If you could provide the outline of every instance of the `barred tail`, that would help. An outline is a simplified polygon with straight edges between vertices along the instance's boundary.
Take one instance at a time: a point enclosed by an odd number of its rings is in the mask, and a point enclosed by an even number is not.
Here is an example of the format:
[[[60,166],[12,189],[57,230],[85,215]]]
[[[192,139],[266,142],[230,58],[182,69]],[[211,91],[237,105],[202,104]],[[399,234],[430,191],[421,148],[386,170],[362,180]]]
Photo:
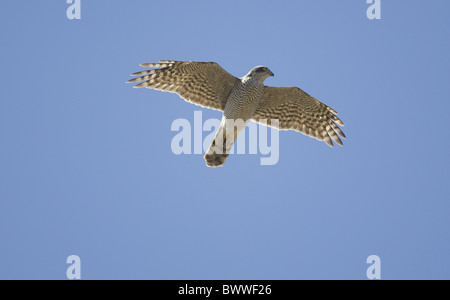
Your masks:
[[[223,166],[229,154],[227,151],[226,142],[226,138],[224,135],[222,145],[218,144],[217,146],[216,143],[216,139],[218,139],[217,135],[213,141],[205,155],[204,158],[208,167],[216,167]]]
[[[244,121],[241,119],[234,120],[232,119],[226,119],[223,116],[222,122],[213,141],[205,155],[204,158],[208,167],[214,167],[223,166],[226,160],[230,153],[240,131],[245,128],[248,121]]]
[[[229,154],[218,154],[215,153],[211,154],[205,154],[204,159],[205,157],[206,165],[209,167],[218,167],[223,166]]]

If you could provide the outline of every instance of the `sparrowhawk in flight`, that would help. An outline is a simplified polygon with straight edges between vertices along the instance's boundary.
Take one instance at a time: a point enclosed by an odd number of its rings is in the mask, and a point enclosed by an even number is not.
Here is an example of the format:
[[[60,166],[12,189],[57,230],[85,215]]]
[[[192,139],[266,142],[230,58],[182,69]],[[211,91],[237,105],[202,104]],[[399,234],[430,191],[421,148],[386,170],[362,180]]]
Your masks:
[[[264,85],[265,79],[274,75],[267,67],[261,66],[254,67],[246,76],[238,78],[230,74],[214,62],[191,62],[162,60],[158,63],[145,63],[140,66],[154,69],[137,72],[131,75],[136,77],[127,82],[132,83],[141,82],[133,87],[138,88],[146,87],[152,89],[176,93],[188,102],[223,112],[222,122],[212,143],[204,157],[208,166],[212,167],[223,166],[236,139],[238,134],[245,126],[251,120],[283,130],[294,130],[324,142],[333,147],[332,139],[341,146],[342,142],[339,136],[345,138],[344,132],[336,125],[344,126],[343,122],[336,116],[337,112],[306,93],[298,87],[272,87]]]

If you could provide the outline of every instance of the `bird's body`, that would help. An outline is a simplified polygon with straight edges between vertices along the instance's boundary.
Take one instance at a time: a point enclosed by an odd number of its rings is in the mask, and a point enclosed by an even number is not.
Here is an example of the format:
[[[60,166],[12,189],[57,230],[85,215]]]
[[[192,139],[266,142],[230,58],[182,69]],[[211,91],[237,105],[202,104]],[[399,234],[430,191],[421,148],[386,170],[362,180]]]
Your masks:
[[[228,98],[225,107],[222,121],[215,138],[205,155],[205,159],[208,166],[214,167],[223,165],[230,152],[233,145],[240,131],[244,129],[246,125],[254,115],[264,93],[264,80],[266,76],[254,76],[254,72],[251,72],[237,81]],[[268,70],[267,76],[271,76]],[[264,67],[255,67],[262,68],[268,69]]]
[[[333,146],[331,138],[340,145],[343,145],[337,134],[345,138],[344,134],[334,121],[343,127],[342,121],[336,116],[337,112],[296,87],[269,87],[264,85],[265,78],[274,75],[267,67],[261,66],[255,67],[246,75],[241,78],[237,78],[229,74],[216,63],[206,62],[190,62],[160,61],[160,63],[141,64],[145,67],[160,68],[131,74],[138,77],[127,82],[140,82],[134,87],[144,87],[176,93],[189,102],[206,107],[223,111],[223,118],[214,140],[205,155],[206,164],[212,167],[223,166],[228,155],[239,133],[250,120],[262,122],[272,126],[276,125],[280,129],[293,129],[315,138],[325,141],[328,145]]]
[[[224,117],[228,119],[242,119],[246,121],[252,118],[256,109],[260,102],[264,93],[264,85],[262,80],[258,80],[254,78],[243,76],[236,84],[227,100],[224,112]]]

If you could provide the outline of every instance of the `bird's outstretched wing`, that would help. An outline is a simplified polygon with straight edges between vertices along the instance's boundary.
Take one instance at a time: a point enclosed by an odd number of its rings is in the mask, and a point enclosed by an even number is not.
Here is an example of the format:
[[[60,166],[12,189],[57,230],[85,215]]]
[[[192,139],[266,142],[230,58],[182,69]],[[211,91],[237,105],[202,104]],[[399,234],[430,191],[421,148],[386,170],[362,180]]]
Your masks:
[[[336,116],[337,112],[331,108],[312,97],[299,88],[295,87],[270,87],[266,86],[263,97],[252,119],[257,122],[265,118],[270,126],[272,120],[277,118],[279,123],[278,128],[281,130],[287,130],[292,129],[325,142],[333,148],[333,143],[331,139],[342,146],[342,142],[338,135],[345,138],[345,135],[337,125],[344,126],[344,123]]]
[[[127,81],[131,83],[141,82],[133,87],[137,88],[145,87],[152,89],[176,93],[188,102],[204,107],[223,111],[227,100],[235,84],[239,79],[228,73],[216,63],[212,62],[189,62],[161,60],[159,63],[145,63],[140,65],[144,67],[157,68],[134,73],[132,76],[140,76]]]

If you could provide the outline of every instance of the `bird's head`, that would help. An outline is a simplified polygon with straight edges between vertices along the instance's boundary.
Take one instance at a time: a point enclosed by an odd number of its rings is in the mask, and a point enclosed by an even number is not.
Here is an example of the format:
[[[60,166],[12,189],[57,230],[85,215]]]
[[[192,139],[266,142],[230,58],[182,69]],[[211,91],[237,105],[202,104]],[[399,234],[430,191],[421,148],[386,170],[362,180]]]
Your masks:
[[[271,76],[274,76],[274,73],[264,66],[258,66],[256,67],[255,67],[245,76],[250,77],[256,79],[262,82],[267,78]]]

